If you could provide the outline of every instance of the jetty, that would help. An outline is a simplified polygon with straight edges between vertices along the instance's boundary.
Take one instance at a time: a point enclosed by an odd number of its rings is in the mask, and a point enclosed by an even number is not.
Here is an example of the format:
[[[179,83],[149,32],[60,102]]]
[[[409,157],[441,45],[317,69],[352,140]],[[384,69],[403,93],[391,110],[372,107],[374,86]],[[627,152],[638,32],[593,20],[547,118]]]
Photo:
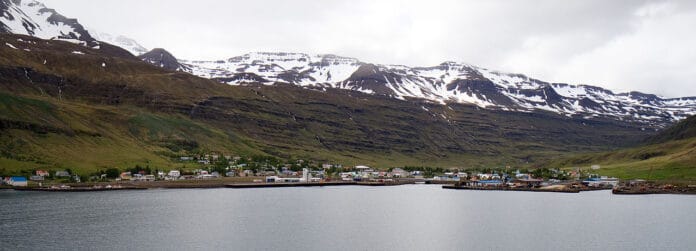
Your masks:
[[[534,192],[545,192],[568,193],[578,193],[581,191],[591,191],[589,190],[585,190],[577,188],[557,189],[530,188],[524,188],[502,187],[477,187],[467,186],[447,185],[443,185],[442,188],[445,189],[469,190],[493,191],[511,191]]]
[[[285,187],[313,187],[334,186],[357,185],[360,183],[358,182],[335,182],[290,182],[282,183],[278,182],[270,183],[272,182],[267,183],[263,182],[255,183],[238,183],[226,184],[225,187],[230,188],[262,188]]]
[[[270,183],[238,183],[228,184],[224,186],[230,188],[262,188],[285,187],[312,187],[335,186],[394,186],[410,184],[416,184],[412,182],[385,182],[363,181],[336,181],[334,182],[290,182],[284,183],[280,182]]]

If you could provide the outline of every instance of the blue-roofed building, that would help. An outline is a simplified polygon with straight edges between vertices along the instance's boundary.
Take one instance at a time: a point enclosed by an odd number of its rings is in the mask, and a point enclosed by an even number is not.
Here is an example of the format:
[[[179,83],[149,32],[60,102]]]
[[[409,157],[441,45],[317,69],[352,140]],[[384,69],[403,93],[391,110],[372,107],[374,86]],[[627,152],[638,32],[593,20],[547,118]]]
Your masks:
[[[25,187],[28,185],[28,181],[26,177],[16,176],[12,176],[7,183],[12,186],[20,186]]]

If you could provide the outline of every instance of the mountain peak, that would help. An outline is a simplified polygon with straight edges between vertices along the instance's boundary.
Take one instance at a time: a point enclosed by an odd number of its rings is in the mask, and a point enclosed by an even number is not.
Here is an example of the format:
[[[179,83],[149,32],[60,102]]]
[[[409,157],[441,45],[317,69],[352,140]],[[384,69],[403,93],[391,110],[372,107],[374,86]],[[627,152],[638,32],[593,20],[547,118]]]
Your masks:
[[[162,48],[155,48],[150,51],[137,57],[142,60],[156,66],[161,67],[168,70],[175,71],[186,71],[190,70],[188,67],[180,63],[171,53],[166,50]]]
[[[10,33],[34,36],[45,39],[52,39],[56,38],[61,39],[77,40],[85,42],[88,46],[95,46],[99,44],[76,19],[66,17],[60,14],[53,9],[48,8],[42,3],[32,0],[0,0],[0,32],[5,33]]]

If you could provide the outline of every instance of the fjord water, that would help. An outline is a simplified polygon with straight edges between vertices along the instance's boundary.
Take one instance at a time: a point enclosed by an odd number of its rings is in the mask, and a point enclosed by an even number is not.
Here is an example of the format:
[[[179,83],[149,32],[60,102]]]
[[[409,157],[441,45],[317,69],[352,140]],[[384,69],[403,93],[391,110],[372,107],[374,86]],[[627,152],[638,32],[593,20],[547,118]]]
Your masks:
[[[392,187],[333,187],[311,188],[151,190],[77,193],[23,192],[8,190],[0,191],[0,249],[21,250],[52,249],[185,250],[199,249],[254,250],[518,250],[692,250],[696,245],[696,213],[696,196],[680,195],[650,195],[628,196],[613,195],[608,191],[586,192],[578,194],[489,191],[444,190],[434,185],[408,185]]]

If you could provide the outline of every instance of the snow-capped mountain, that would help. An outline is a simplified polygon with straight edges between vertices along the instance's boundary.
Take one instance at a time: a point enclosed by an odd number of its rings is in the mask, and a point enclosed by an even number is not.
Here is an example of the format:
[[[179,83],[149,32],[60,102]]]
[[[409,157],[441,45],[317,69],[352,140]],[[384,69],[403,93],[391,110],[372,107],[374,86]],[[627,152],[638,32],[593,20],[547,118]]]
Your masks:
[[[97,40],[122,47],[147,62],[169,70],[182,71],[234,85],[254,82],[270,84],[283,82],[305,87],[346,89],[401,99],[420,99],[445,104],[452,102],[473,104],[483,108],[529,112],[536,111],[547,111],[569,116],[606,118],[639,122],[654,125],[665,125],[696,113],[696,97],[676,98],[669,99],[637,92],[617,93],[599,87],[546,82],[520,74],[504,73],[472,65],[453,62],[446,62],[432,67],[413,67],[365,63],[353,58],[330,55],[312,55],[300,53],[252,53],[223,60],[208,61],[179,60],[163,49],[155,49],[149,52],[132,39],[96,32],[90,33],[75,19],[70,19],[34,0],[0,0],[0,33],[14,33],[34,36],[46,39],[62,39],[80,43],[97,49],[100,44]]]
[[[88,28],[88,33],[97,40],[121,47],[121,48],[125,49],[135,56],[138,56],[144,54],[150,50],[141,45],[135,40],[125,36],[121,35],[114,35],[107,33],[101,32],[92,28]]]
[[[364,63],[356,59],[331,55],[313,55],[298,53],[252,53],[218,61],[200,61],[180,60],[181,64],[188,65],[192,74],[235,85],[253,82],[268,83],[283,82],[308,87],[348,89],[376,95],[382,95],[400,99],[417,98],[445,104],[449,102],[473,104],[483,108],[520,111],[548,111],[568,116],[597,117],[636,121],[652,124],[664,124],[696,114],[696,97],[678,98],[669,99],[637,92],[617,93],[598,87],[586,85],[573,85],[558,83],[549,83],[520,74],[504,73],[466,64],[447,62],[431,67],[413,67]]]
[[[100,48],[100,41],[120,47],[137,56],[149,51],[134,40],[123,36],[114,36],[109,34],[87,29],[75,19],[65,17],[54,10],[37,1],[31,0],[0,0],[0,33],[9,33],[27,35],[37,37],[44,39],[55,39],[64,40],[80,44],[94,48]]]
[[[96,41],[82,25],[75,19],[68,18],[47,7],[41,3],[33,0],[0,0],[0,33],[10,33],[28,35],[46,39],[59,39],[80,41],[89,46],[97,46]]]

